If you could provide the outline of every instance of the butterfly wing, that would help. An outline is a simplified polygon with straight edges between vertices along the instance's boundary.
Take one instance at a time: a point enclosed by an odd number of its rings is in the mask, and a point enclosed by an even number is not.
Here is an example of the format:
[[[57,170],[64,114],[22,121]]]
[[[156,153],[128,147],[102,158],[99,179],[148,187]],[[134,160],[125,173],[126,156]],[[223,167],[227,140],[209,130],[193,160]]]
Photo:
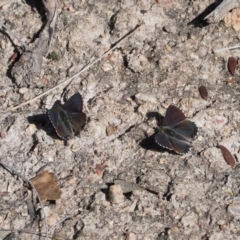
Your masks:
[[[60,101],[56,101],[52,108],[48,110],[48,114],[49,118],[59,137],[63,138],[64,139],[68,139],[73,137],[73,132],[71,127],[67,120],[66,114],[62,108],[61,102]]]
[[[189,141],[193,139],[196,136],[198,129],[195,123],[189,120],[185,120],[176,125],[172,128],[176,133],[182,136],[187,140]]]
[[[178,138],[172,136],[168,136],[168,135],[161,131],[155,135],[155,140],[157,144],[161,146],[170,150],[172,150],[176,152],[177,153],[182,154],[187,153],[192,145],[188,142],[183,140],[177,139]]]
[[[166,113],[163,123],[163,126],[166,126],[173,127],[186,119],[185,115],[183,113],[180,109],[173,105],[170,105],[167,110]]]
[[[74,131],[76,132],[80,131],[81,127],[85,124],[86,120],[86,114],[82,112],[69,112],[68,115],[70,123]]]
[[[170,136],[169,141],[172,147],[172,151],[173,149],[176,153],[183,154],[184,154],[188,152],[192,145],[188,142],[176,139],[177,138],[171,138]]]
[[[75,93],[72,97],[68,98],[70,99],[64,103],[62,107],[68,112],[82,112],[83,102],[81,95],[79,93]]]
[[[155,140],[157,144],[164,148],[166,148],[170,150],[173,150],[172,146],[166,134],[161,131],[159,131],[155,136]]]

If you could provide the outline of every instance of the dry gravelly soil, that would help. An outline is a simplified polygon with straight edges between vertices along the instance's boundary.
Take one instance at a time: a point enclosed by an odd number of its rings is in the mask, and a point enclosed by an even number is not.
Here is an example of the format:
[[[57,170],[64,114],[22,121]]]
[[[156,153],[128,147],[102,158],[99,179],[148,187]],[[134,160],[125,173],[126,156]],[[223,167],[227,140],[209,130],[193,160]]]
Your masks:
[[[238,168],[233,169],[225,162],[217,143],[224,145],[239,159],[240,138],[239,133],[239,86],[238,81],[226,84],[225,80],[230,78],[226,67],[229,56],[239,57],[239,49],[214,54],[213,50],[239,44],[239,34],[232,29],[225,26],[223,22],[212,24],[197,23],[189,24],[208,8],[215,1],[211,0],[195,1],[175,0],[166,5],[159,4],[153,0],[111,0],[107,1],[77,0],[59,0],[58,19],[50,51],[57,53],[57,58],[44,58],[41,74],[42,87],[18,87],[9,75],[10,59],[16,47],[21,47],[21,43],[16,39],[11,40],[4,32],[0,32],[0,98],[1,110],[14,106],[44,92],[74,74],[101,55],[122,37],[142,22],[141,27],[110,54],[82,74],[68,87],[67,99],[77,91],[83,96],[87,121],[79,135],[65,143],[54,134],[49,134],[43,126],[47,126],[46,109],[51,107],[56,100],[60,99],[63,88],[57,89],[36,101],[15,111],[0,114],[0,149],[1,161],[13,168],[28,180],[44,170],[55,173],[55,178],[62,192],[61,198],[54,202],[42,202],[48,218],[49,228],[59,221],[55,228],[56,239],[208,239],[240,239],[240,203],[239,194],[240,176]],[[0,167],[0,230],[11,229],[16,232],[8,239],[46,239],[33,233],[46,233],[45,224],[41,210],[34,220],[29,216],[26,202],[32,193],[24,185],[22,179]],[[188,118],[195,122],[199,131],[191,149],[187,154],[179,155],[156,146],[153,141],[145,138],[154,133],[157,122],[153,119],[147,120],[147,112],[157,112],[164,116],[167,108],[171,103],[178,106]],[[7,20],[13,31],[27,44],[43,25],[41,12],[33,1],[16,1],[0,9],[0,20]],[[148,191],[142,188],[116,197],[115,203],[109,199],[109,188],[116,178],[139,184],[156,191]],[[197,89],[202,85],[207,86],[209,97],[207,101],[202,100]],[[32,233],[20,233],[15,230],[24,230]]]

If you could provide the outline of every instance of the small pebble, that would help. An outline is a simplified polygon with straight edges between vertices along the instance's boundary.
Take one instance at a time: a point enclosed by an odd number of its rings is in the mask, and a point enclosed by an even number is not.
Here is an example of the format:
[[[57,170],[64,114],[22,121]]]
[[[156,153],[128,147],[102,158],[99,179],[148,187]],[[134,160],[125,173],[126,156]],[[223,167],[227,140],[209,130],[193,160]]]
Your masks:
[[[104,62],[102,66],[102,70],[106,72],[109,71],[113,69],[112,65],[106,62]]]
[[[7,134],[5,131],[1,131],[0,133],[0,137],[3,139],[4,138],[6,138]]]
[[[37,129],[35,125],[36,124],[29,124],[27,128],[26,127],[26,131],[25,131],[27,135],[31,135],[34,134]]]
[[[124,196],[120,185],[112,185],[111,187],[110,185],[109,194],[109,198],[111,203],[114,204],[118,204],[124,202]]]
[[[79,143],[74,142],[71,147],[71,150],[74,152],[76,152],[80,150],[80,146]]]
[[[126,234],[126,240],[137,240],[137,235],[135,233],[129,232]]]
[[[139,93],[135,95],[135,97],[138,101],[139,100],[146,102],[157,103],[157,101],[156,97],[151,94],[149,94]]]
[[[90,188],[89,187],[85,187],[83,190],[83,193],[87,195],[91,194],[90,193]]]
[[[235,218],[240,219],[240,197],[234,197],[233,201],[230,205],[229,203],[228,210],[228,212],[235,217]]]
[[[58,215],[55,213],[51,215],[48,219],[48,224],[50,227],[56,224],[58,219]]]
[[[29,100],[30,96],[29,92],[27,92],[23,94],[23,100],[25,101]]]
[[[20,94],[26,94],[24,93],[28,92],[28,88],[24,87],[22,88],[20,88],[19,91]]]

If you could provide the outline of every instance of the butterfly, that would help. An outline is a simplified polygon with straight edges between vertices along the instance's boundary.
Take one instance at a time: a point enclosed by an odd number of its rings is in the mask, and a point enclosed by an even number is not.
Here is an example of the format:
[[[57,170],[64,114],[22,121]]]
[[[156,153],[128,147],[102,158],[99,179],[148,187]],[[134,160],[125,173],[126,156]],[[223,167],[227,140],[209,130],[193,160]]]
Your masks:
[[[172,150],[179,154],[182,154],[187,153],[192,145],[191,142],[196,135],[198,130],[196,124],[190,120],[186,120],[186,118],[182,111],[174,105],[170,105],[167,109],[165,117],[162,126],[159,128],[159,132],[155,135],[155,140],[157,144],[161,146],[170,150]]]
[[[79,93],[75,93],[70,99],[63,104],[61,104],[61,101],[57,100],[54,104],[52,108],[48,110],[48,115],[51,122],[55,129],[58,136],[66,140],[67,140],[74,137],[74,135],[78,133],[83,125],[85,124],[86,120],[86,114],[82,112],[82,109],[83,103],[81,95]]]

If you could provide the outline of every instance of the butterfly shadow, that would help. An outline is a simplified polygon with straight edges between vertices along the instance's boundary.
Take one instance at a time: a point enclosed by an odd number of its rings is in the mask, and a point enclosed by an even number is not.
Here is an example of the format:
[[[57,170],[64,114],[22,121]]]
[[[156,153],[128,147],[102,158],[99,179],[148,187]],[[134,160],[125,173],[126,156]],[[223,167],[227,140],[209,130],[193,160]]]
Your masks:
[[[155,135],[159,132],[155,132],[154,134],[150,136],[145,138],[139,143],[140,147],[145,148],[143,149],[152,151],[161,152],[167,152],[175,155],[179,155],[178,154],[174,152],[162,147],[157,144],[154,137],[155,137]]]
[[[48,115],[43,113],[44,114],[39,114],[27,117],[27,119],[30,124],[34,124],[37,128],[38,130],[42,130],[46,132],[46,134],[53,138],[54,139],[59,139],[58,135],[57,135],[53,126],[51,122],[48,117]]]
[[[203,12],[198,15],[191,21],[186,25],[192,25],[196,28],[202,28],[208,26],[210,24],[208,20],[206,19],[205,18],[223,1],[219,0],[216,1],[208,6]]]

